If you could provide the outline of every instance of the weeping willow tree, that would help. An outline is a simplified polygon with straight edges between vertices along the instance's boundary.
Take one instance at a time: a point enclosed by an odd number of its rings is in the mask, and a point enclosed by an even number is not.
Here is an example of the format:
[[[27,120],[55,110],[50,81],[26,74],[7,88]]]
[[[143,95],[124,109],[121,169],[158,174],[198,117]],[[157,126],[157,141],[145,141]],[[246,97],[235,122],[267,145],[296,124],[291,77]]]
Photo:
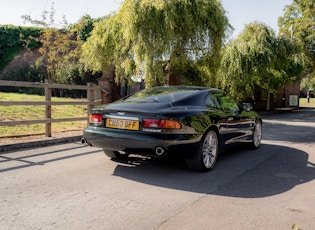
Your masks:
[[[283,16],[279,18],[280,33],[286,36],[295,41],[301,46],[308,60],[307,65],[304,72],[305,78],[302,78],[301,89],[308,91],[315,89],[315,6],[315,0],[293,0],[291,5],[287,5]]]
[[[220,70],[220,83],[221,87],[227,90],[240,101],[247,98],[254,98],[255,90],[259,87],[268,91],[268,95],[276,92],[289,81],[299,76],[304,66],[304,58],[298,46],[288,39],[284,37],[277,37],[271,28],[261,23],[251,23],[246,26],[241,34],[236,39],[226,46],[223,52]]]
[[[280,34],[286,36],[292,40],[296,41],[302,48],[308,60],[307,65],[305,70],[305,74],[309,76],[305,79],[304,83],[310,82],[315,82],[315,0],[293,0],[291,4],[286,6],[283,16],[279,18],[278,22],[280,29]],[[308,86],[305,88],[313,87],[307,84]]]
[[[182,77],[187,73],[193,73],[191,78],[199,78],[197,82],[215,82],[215,71],[218,66],[220,58],[220,50],[229,30],[230,26],[227,18],[219,0],[175,0],[171,1],[167,0],[125,0],[117,13],[105,18],[103,21],[97,24],[92,32],[91,36],[83,46],[83,51],[82,60],[87,66],[95,71],[103,71],[107,68],[114,67],[117,81],[135,75],[143,74],[147,86],[153,86],[158,82],[161,84],[167,84],[171,77],[176,74]]]

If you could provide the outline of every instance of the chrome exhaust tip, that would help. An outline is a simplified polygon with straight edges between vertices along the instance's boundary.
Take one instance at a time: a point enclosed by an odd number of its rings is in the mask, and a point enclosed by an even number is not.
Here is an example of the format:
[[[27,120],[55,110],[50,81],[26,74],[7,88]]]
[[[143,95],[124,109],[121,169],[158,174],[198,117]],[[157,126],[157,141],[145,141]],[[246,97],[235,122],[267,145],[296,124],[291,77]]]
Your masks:
[[[88,143],[85,137],[81,138],[81,142],[80,140],[81,144],[86,145],[88,145]]]
[[[155,152],[156,155],[159,156],[163,156],[161,155],[165,154],[166,151],[161,147],[156,147]]]

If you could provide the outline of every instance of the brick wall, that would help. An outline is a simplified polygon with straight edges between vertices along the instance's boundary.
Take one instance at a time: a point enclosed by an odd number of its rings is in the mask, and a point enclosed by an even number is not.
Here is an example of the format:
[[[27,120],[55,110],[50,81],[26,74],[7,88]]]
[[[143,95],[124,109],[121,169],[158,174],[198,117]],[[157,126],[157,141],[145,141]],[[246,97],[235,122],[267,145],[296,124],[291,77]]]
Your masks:
[[[121,98],[120,90],[121,90],[120,84],[116,84],[115,81],[115,69],[114,67],[110,67],[107,69],[108,70],[103,72],[103,76],[102,77],[98,79],[98,84],[103,90],[101,98],[102,98],[102,104],[105,104],[110,103],[117,100]]]
[[[19,54],[14,57],[12,61],[9,62],[9,63],[0,74],[0,79],[2,74],[3,75],[10,73],[13,69],[14,70],[18,68],[21,68],[29,66],[35,64],[35,61],[42,55],[37,51],[39,50],[30,51],[27,49],[23,49],[23,50],[19,52]]]
[[[294,81],[296,82],[291,82],[289,83],[275,95],[274,100],[274,104],[275,108],[285,107],[289,107],[290,105],[290,95],[297,95],[299,99],[300,91],[300,87],[301,81]]]
[[[294,81],[296,82],[291,82],[287,84],[276,93],[272,94],[270,98],[270,102],[269,104],[270,110],[275,110],[276,108],[280,108],[289,107],[290,105],[290,95],[296,95],[299,97],[296,99],[299,99],[300,93],[300,85],[301,81]],[[266,110],[267,106],[267,97],[266,95],[263,99],[252,102],[254,105],[254,109],[257,110]],[[258,98],[259,95],[254,96]],[[261,92],[258,94],[262,94]]]

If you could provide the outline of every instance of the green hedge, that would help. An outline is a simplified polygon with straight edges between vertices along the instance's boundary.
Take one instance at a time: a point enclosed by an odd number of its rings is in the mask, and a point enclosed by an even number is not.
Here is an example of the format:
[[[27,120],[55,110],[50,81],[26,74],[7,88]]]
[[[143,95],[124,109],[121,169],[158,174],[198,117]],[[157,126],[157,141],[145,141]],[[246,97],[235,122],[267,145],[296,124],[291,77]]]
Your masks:
[[[29,27],[24,27],[8,25],[0,25],[0,73],[4,69],[7,64],[14,58],[14,56],[18,54],[20,50],[27,46],[29,49],[33,49],[39,47],[40,43],[35,39],[40,36],[41,32],[41,28]]]

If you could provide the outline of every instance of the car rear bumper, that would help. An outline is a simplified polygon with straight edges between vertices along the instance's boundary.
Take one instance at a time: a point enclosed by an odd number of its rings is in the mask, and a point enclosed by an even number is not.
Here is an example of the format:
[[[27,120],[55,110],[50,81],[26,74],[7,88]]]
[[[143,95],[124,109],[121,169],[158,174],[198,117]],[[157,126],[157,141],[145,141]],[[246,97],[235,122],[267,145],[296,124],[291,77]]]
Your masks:
[[[89,127],[84,130],[84,137],[86,141],[90,146],[116,151],[123,151],[129,153],[136,153],[142,155],[156,155],[156,150],[159,146],[166,152],[181,152],[184,154],[189,154],[195,152],[199,142],[201,139],[201,135],[183,134],[172,134],[150,133],[143,133],[127,132],[120,130],[112,130],[108,131],[107,129],[99,128]]]

